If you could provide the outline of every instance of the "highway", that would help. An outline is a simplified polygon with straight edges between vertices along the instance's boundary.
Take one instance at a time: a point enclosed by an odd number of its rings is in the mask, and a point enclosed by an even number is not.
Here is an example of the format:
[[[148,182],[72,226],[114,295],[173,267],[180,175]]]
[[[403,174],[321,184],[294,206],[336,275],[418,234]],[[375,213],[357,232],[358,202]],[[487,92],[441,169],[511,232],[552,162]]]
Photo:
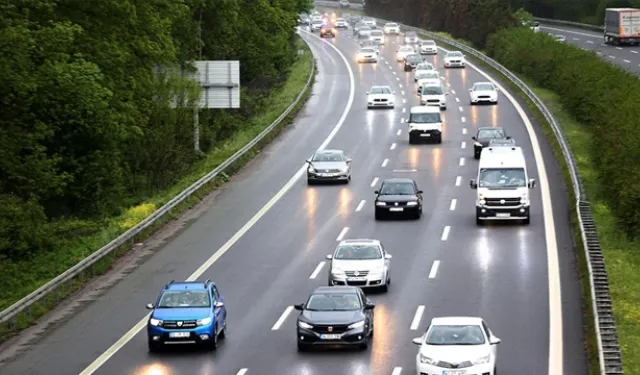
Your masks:
[[[535,126],[543,166],[536,159],[525,123],[514,105],[502,93],[498,106],[469,106],[467,92],[474,82],[487,80],[474,68],[443,70],[442,55],[425,57],[439,68],[449,90],[442,145],[408,145],[405,122],[410,108],[418,103],[411,73],[405,73],[393,55],[401,37],[390,37],[377,64],[358,64],[354,59],[358,48],[349,31],[341,31],[335,40],[323,40],[304,31],[300,34],[309,42],[319,66],[312,97],[291,128],[206,202],[200,218],[184,223],[184,228],[99,298],[84,304],[73,317],[50,328],[46,335],[0,367],[2,374],[100,374],[171,375],[175,374],[230,375],[341,375],[388,375],[415,374],[416,347],[410,340],[421,335],[434,315],[470,315],[483,317],[502,342],[498,350],[498,371],[503,374],[586,374],[586,356],[583,349],[582,313],[576,261],[568,221],[569,208],[559,168],[541,131]],[[341,238],[377,238],[393,256],[391,263],[392,284],[387,294],[370,293],[375,306],[375,337],[368,351],[324,351],[297,353],[293,304],[304,302],[312,288],[327,284],[326,254],[331,253]],[[211,279],[219,286],[229,313],[228,336],[214,353],[185,348],[159,354],[148,354],[143,321],[146,315],[145,303],[153,302],[166,282],[190,278]],[[467,184],[477,171],[471,137],[480,126],[503,126],[524,150],[530,174],[539,184],[532,192],[531,225],[510,224],[475,226],[474,192]],[[417,221],[374,221],[372,200],[381,180],[391,176],[413,177],[425,193],[424,217]],[[319,147],[343,149],[353,160],[353,178],[349,185],[308,186],[300,174],[303,162]],[[396,91],[398,104],[394,110],[366,110],[366,91],[374,84],[388,84]],[[545,168],[551,198],[546,209],[541,202],[541,168]],[[562,349],[552,357],[562,371],[549,371],[549,346]],[[549,334],[550,323],[559,321],[562,330]],[[560,284],[561,304],[550,306]],[[547,255],[557,247],[557,263]],[[416,313],[424,305],[424,315]]]
[[[547,25],[541,24],[540,30],[554,35],[564,35],[567,42],[587,50],[593,51],[604,59],[625,69],[636,74],[640,74],[640,47],[634,46],[614,46],[604,44],[603,33],[599,32],[561,26],[555,25]]]

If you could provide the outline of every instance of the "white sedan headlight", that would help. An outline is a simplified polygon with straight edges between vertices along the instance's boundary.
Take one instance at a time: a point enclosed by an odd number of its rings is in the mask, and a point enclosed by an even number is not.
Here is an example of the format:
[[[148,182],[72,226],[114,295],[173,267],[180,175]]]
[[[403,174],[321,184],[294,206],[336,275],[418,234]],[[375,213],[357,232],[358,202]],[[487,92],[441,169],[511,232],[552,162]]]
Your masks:
[[[424,354],[419,354],[419,358],[421,363],[426,364],[432,365],[436,365],[438,361],[429,357],[422,355]]]
[[[477,202],[481,205],[485,205],[486,204],[486,200],[482,199],[481,199]]]
[[[476,360],[472,361],[473,365],[487,364],[490,360],[490,355],[486,354],[488,355],[475,359]]]
[[[333,275],[338,276],[342,276],[344,275],[344,271],[340,269],[338,269],[332,268],[331,273]]]
[[[308,168],[308,172],[312,173],[316,172],[315,168],[313,166],[309,166]]]
[[[347,172],[349,168],[347,167],[349,166],[345,166],[339,169],[341,170],[339,171],[343,172]]]
[[[348,329],[353,329],[360,328],[364,326],[365,322],[364,320],[357,322],[352,324],[348,326]]]
[[[379,206],[386,206],[386,202],[377,202],[376,205]]]

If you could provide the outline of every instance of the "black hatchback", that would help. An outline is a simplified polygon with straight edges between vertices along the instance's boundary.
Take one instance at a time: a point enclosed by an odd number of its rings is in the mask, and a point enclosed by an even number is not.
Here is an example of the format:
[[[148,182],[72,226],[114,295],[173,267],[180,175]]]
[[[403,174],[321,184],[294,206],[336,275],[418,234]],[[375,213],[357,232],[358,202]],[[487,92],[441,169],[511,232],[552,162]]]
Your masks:
[[[483,148],[487,147],[492,140],[508,140],[512,138],[507,135],[505,129],[501,127],[480,127],[476,135],[471,138],[474,140],[474,158],[479,159]]]
[[[404,71],[413,71],[420,64],[424,62],[424,61],[421,55],[417,54],[410,54],[412,55],[408,55],[405,59],[404,66]]]
[[[375,191],[376,196],[375,203],[375,219],[378,220],[394,215],[408,216],[414,219],[419,219],[422,214],[422,190],[419,190],[416,182],[412,179],[400,178],[393,178],[391,179],[385,179],[382,183],[380,189]]]

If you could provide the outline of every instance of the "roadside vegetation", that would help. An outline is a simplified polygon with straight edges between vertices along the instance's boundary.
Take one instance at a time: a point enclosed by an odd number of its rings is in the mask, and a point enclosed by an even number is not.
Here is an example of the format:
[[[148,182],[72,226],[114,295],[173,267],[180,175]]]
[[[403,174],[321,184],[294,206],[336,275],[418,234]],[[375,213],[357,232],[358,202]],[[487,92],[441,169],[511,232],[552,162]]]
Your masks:
[[[312,8],[309,0],[281,0],[277,3],[245,0],[187,0],[179,3],[171,0],[64,2],[34,0],[27,2],[0,1],[0,57],[0,269],[0,311],[20,299],[133,226],[241,148],[277,118],[301,92],[311,73],[313,55],[294,32],[299,12]],[[200,153],[193,150],[193,109],[199,98],[197,85],[176,73],[190,68],[193,60],[241,60],[241,110],[200,110]]]

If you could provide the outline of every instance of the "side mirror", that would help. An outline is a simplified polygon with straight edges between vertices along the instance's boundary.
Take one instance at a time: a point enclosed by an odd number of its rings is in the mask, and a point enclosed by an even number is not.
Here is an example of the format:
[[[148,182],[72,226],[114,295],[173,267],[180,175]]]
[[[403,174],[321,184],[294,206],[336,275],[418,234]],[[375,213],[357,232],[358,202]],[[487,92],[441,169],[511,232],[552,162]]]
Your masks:
[[[415,344],[418,345],[422,345],[422,337],[417,337],[419,338],[415,338],[411,341]]]
[[[311,162],[309,158],[308,160],[307,158],[306,163],[310,164]]]
[[[294,308],[297,310],[298,310],[302,311],[303,309],[303,305],[305,304],[296,304],[295,306],[294,304]]]
[[[535,179],[530,179],[528,185],[529,188],[531,189],[535,187],[536,186],[536,182]]]
[[[146,305],[146,308],[150,310],[153,310],[154,308],[154,304],[153,304],[150,303]]]
[[[375,190],[374,192],[375,194],[379,194],[379,190]]]
[[[392,255],[390,254],[385,254],[385,259],[392,259]]]
[[[224,307],[224,303],[219,301],[217,301],[214,303],[214,307],[216,308],[220,308]]]
[[[376,305],[372,303],[369,302],[365,304],[365,310],[372,310],[374,309]]]
[[[370,93],[370,91],[366,91],[366,94],[369,95]]]
[[[352,159],[350,158],[346,158],[345,162],[347,163],[351,163],[352,161]]]
[[[513,138],[511,136],[507,136],[506,139],[509,140]]]
[[[475,138],[477,137],[473,136],[470,138],[475,141],[477,139]]]
[[[496,345],[501,343],[501,339],[497,337],[493,336],[490,339],[490,344],[492,345]]]
[[[470,88],[468,91],[471,92],[474,90]]]
[[[333,255],[331,254],[327,254],[326,257],[326,259],[330,260],[333,259]]]
[[[391,91],[393,92],[391,93],[395,95],[397,93],[395,91]]]
[[[423,194],[423,191],[422,190],[418,190],[417,193],[418,194]]]
[[[475,179],[471,179],[469,183],[470,187],[473,189],[477,189],[477,183]]]

